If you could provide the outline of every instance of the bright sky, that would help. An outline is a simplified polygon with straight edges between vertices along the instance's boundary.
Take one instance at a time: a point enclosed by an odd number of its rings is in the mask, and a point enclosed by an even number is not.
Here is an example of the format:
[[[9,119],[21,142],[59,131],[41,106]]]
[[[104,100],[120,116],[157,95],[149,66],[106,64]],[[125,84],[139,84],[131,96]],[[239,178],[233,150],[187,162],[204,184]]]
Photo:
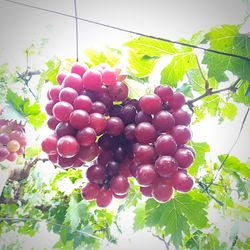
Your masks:
[[[238,0],[192,0],[188,1],[178,0],[173,1],[163,0],[146,1],[142,0],[129,0],[125,1],[109,0],[104,1],[92,0],[78,1],[78,16],[151,35],[159,36],[174,40],[184,37],[188,38],[198,30],[206,30],[216,25],[241,23],[246,14],[246,7],[242,1]],[[0,64],[8,62],[11,66],[20,65],[26,67],[23,51],[32,43],[39,44],[44,37],[48,42],[39,57],[31,59],[30,65],[43,66],[45,61],[55,55],[61,58],[68,57],[75,57],[75,24],[73,19],[31,9],[11,4],[0,0],[0,28],[1,32],[0,47]],[[193,126],[193,137],[195,141],[207,141],[211,146],[211,157],[228,151],[236,137],[246,109],[239,105],[238,115],[234,122],[226,122],[220,127],[216,120],[208,118],[203,122]],[[119,46],[128,39],[134,37],[125,33],[79,21],[79,28],[80,51],[87,47],[108,45],[112,47]],[[164,249],[164,245],[144,231],[134,234],[131,229],[132,218],[130,212],[123,217],[122,224],[124,231],[118,246],[102,247],[109,250],[122,249],[142,249],[147,250],[155,249],[159,250]],[[27,1],[23,2],[73,15],[73,0],[61,0]],[[238,143],[232,153],[245,162],[249,156],[250,118],[247,119],[246,126]],[[40,246],[36,245],[35,249],[50,248],[54,238],[45,234],[47,230],[43,229],[41,234],[34,238],[26,241],[27,247],[40,241],[40,237],[46,237],[46,245]],[[250,26],[248,22],[243,28],[244,32],[250,32]],[[221,227],[225,226],[223,221],[217,221]]]

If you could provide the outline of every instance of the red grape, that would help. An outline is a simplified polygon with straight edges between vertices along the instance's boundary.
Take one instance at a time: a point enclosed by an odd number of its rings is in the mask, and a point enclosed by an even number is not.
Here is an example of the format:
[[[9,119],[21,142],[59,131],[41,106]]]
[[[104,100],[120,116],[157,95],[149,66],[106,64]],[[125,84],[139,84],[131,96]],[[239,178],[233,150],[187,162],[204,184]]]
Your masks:
[[[161,155],[168,155],[173,156],[175,153],[177,149],[177,145],[175,141],[171,135],[165,134],[164,135],[160,135],[157,139],[154,144],[155,146],[156,152]]]
[[[49,100],[46,105],[45,108],[45,110],[47,114],[52,116],[53,114],[53,108],[55,104],[56,103],[52,100]]]
[[[146,122],[141,122],[143,123],[138,124],[136,128],[135,129],[135,136],[138,142],[143,144],[146,143],[150,143],[155,141],[157,136],[156,130],[155,129],[151,124]]]
[[[123,195],[127,193],[129,189],[129,183],[127,178],[121,175],[117,175],[119,176],[114,176],[111,180],[110,184],[110,188],[112,192],[118,195]]]
[[[83,162],[86,161],[90,161],[92,160],[97,156],[98,152],[98,148],[97,143],[96,145],[95,143],[88,147],[85,147],[81,146],[78,154],[79,160],[80,158]]]
[[[90,166],[87,170],[86,175],[89,181],[93,183],[99,184],[103,184],[105,179],[106,172],[104,167],[100,165],[94,165]]]
[[[70,103],[72,106],[74,102],[74,101],[78,96],[78,94],[76,90],[72,88],[68,87],[66,87],[62,89],[59,94],[59,99],[60,101],[64,101]]]
[[[168,201],[172,198],[173,192],[173,188],[171,183],[168,179],[164,178],[158,178],[154,184],[153,186],[152,193],[153,198],[157,201],[161,203],[164,203]]]
[[[182,171],[178,171],[172,176],[172,180],[173,186],[177,191],[183,192],[187,192],[191,190],[193,186],[194,182],[192,177],[186,173]]]
[[[10,153],[8,149],[4,147],[2,148],[0,148],[0,161],[4,161],[9,155]]]
[[[94,183],[87,183],[84,188],[83,188],[81,192],[82,198],[84,198],[86,200],[92,200],[96,198],[98,194],[100,189],[98,185]]]
[[[62,85],[65,89],[65,87],[70,87],[74,89],[79,93],[82,89],[82,82],[81,78],[78,74],[72,73],[71,73],[67,75],[64,80],[62,84]]]
[[[61,85],[63,81],[67,75],[67,73],[63,72],[59,72],[56,78],[57,82]]]
[[[162,156],[158,158],[155,163],[155,171],[160,175],[158,176],[165,177],[170,177],[177,171],[178,167],[177,161],[172,157],[170,156]]]
[[[51,117],[47,120],[47,124],[48,126],[51,130],[55,130],[57,125],[59,124],[59,121],[53,116]]]
[[[57,141],[58,141],[56,136],[55,135],[51,135],[49,136],[43,140],[42,145],[41,143],[42,149],[43,151],[50,155],[51,154],[56,154],[57,150]]]
[[[75,137],[68,135],[67,135],[60,138],[57,143],[57,151],[59,155],[65,158],[71,158],[75,156],[79,151],[80,147]]]
[[[74,110],[75,109],[79,109],[84,110],[88,112],[90,112],[90,111],[92,107],[92,103],[91,99],[87,96],[83,95],[79,95],[81,96],[76,97],[73,103]]]
[[[191,138],[191,132],[189,128],[183,125],[178,125],[174,127],[172,131],[172,136],[176,142],[176,143],[180,145],[183,144],[187,143]]]
[[[121,134],[123,132],[124,128],[124,124],[122,120],[118,117],[112,117],[107,120],[107,125],[106,127],[107,133],[113,136],[117,136]]]
[[[135,119],[135,123],[138,124],[144,122],[146,122],[151,123],[152,121],[152,116],[143,112],[144,111],[140,111],[136,114]]]
[[[57,120],[66,122],[70,120],[69,119],[70,115],[73,110],[73,106],[67,102],[61,101],[57,103],[56,103],[53,108],[53,114]]]
[[[167,86],[165,86],[159,85],[161,86],[157,86],[155,89],[154,93],[160,97],[162,102],[166,102],[170,100],[173,95],[173,91],[171,87]]]
[[[123,106],[120,111],[120,117],[126,125],[130,123],[134,123],[135,121],[136,112],[136,108],[133,106],[129,104],[128,104],[124,106]]]
[[[78,109],[79,110],[75,110],[72,112],[71,113],[69,118],[71,126],[76,129],[82,129],[88,126],[90,122],[90,117],[88,113],[86,111]]]
[[[128,124],[124,129],[124,135],[127,140],[134,140],[135,138],[135,124]]]
[[[91,113],[99,113],[104,115],[107,114],[107,109],[105,105],[101,102],[99,101],[97,101],[93,103],[92,106]]]
[[[103,188],[101,188],[96,198],[96,202],[97,206],[102,207],[106,207],[111,203],[112,199],[112,194],[111,190]]]
[[[102,84],[102,76],[100,72],[94,69],[88,69],[84,74],[82,78],[82,83],[84,88],[89,90],[96,91],[97,91],[101,88]]]
[[[110,96],[112,99],[112,100],[117,102],[119,101],[123,101],[127,99],[128,95],[128,89],[127,85],[123,82],[117,82],[117,84],[112,86],[109,86],[108,88]]]
[[[142,164],[149,163],[153,163],[156,158],[156,153],[153,147],[149,145],[136,145],[134,149],[134,155],[136,160]]]
[[[187,168],[193,163],[194,157],[193,153],[190,150],[186,149],[179,148],[176,152],[175,154],[175,158],[181,168]]]
[[[181,109],[177,109],[179,110],[175,110],[172,114],[175,119],[175,124],[178,125],[186,125],[186,126],[190,124],[191,122],[191,118],[192,114],[188,111]]]
[[[5,145],[10,141],[11,135],[12,134],[9,135],[5,133],[1,133],[0,136],[0,143]]]
[[[141,187],[143,186],[140,187],[140,191],[144,196],[148,197],[152,197],[152,194],[153,186]]]
[[[172,96],[168,102],[169,108],[172,109],[177,110],[175,109],[180,109],[185,103],[186,102],[185,97],[182,93],[178,92],[175,92],[173,96]]]
[[[76,137],[77,140],[80,145],[83,146],[88,147],[95,143],[96,137],[96,133],[94,129],[90,127],[85,127],[87,128],[83,128],[83,129],[78,131]]]
[[[82,77],[84,73],[88,70],[88,66],[86,64],[82,64],[78,62],[76,62],[72,65],[71,72],[72,73],[78,74],[81,78]]]
[[[154,114],[158,113],[162,108],[162,105],[160,97],[154,94],[149,94],[141,97],[139,101],[139,105],[142,111],[146,113],[147,114]]]
[[[109,85],[115,85],[116,83],[116,77],[117,75],[114,69],[108,68],[107,68],[103,70],[102,73],[102,80],[104,84]]]
[[[54,101],[54,102],[58,102],[59,100],[59,92],[61,91],[62,87],[57,85],[58,86],[55,86],[50,89],[48,94],[49,94],[50,99]]]
[[[175,121],[173,116],[167,111],[160,111],[160,112],[156,114],[153,120],[153,124],[156,130],[158,130],[160,132],[165,133],[163,132],[168,132],[173,129],[174,125],[175,125]]]
[[[136,178],[138,182],[141,186],[148,186],[152,184],[156,178],[157,176],[155,171],[153,165],[149,164],[143,164],[145,165],[140,165],[136,172]]]
[[[90,125],[88,126],[92,127],[95,130],[97,134],[103,133],[105,131],[107,124],[107,122],[105,118],[102,114],[97,113],[94,113],[90,114]]]
[[[76,132],[76,130],[69,124],[71,123],[65,122],[60,122],[56,127],[55,132],[57,136],[57,138],[60,138],[66,135],[70,135],[75,136]]]

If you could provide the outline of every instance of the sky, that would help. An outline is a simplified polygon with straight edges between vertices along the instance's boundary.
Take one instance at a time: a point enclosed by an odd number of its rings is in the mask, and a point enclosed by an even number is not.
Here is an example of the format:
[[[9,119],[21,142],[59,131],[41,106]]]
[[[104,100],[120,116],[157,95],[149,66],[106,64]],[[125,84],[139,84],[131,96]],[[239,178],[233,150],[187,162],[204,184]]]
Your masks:
[[[180,0],[171,1],[167,0],[129,0],[125,1],[109,0],[104,1],[92,0],[77,0],[78,16],[111,25],[151,35],[158,36],[174,40],[181,38],[189,38],[194,33],[200,30],[208,30],[213,26],[225,24],[241,24],[246,14],[246,4],[239,0],[192,0],[188,1]],[[61,58],[70,57],[75,57],[76,52],[75,45],[75,24],[74,19],[19,6],[0,0],[0,28],[1,32],[0,47],[0,64],[7,63],[12,67],[19,64],[26,68],[26,60],[22,52],[34,42],[38,49],[42,40],[47,43],[42,48],[39,56],[30,58],[30,66],[43,66],[45,61],[56,55]],[[219,126],[217,120],[209,118],[193,127],[193,141],[207,141],[211,146],[211,157],[227,152],[235,140],[245,113],[245,107],[239,105],[237,118],[232,122],[226,122]],[[122,43],[136,36],[79,21],[79,48],[80,52],[89,47],[102,47],[106,45],[113,47],[119,47]],[[101,248],[112,250],[119,249],[123,250],[128,247],[132,250],[137,249],[155,249],[159,250],[164,249],[164,245],[145,231],[134,234],[131,229],[132,217],[131,210],[123,218],[121,222],[126,233],[122,235],[118,246]],[[35,0],[31,1],[18,1],[69,14],[74,16],[74,6],[72,0],[47,0],[41,1]],[[249,160],[249,148],[250,130],[250,119],[249,117],[240,139],[232,153],[243,161]],[[27,247],[37,242],[40,237],[46,237],[46,245],[49,249],[55,237],[49,236],[43,227],[41,233],[33,239],[27,239],[25,243]],[[214,222],[225,228],[225,221],[214,217]],[[243,27],[242,32],[250,32],[250,24],[248,21]],[[35,249],[44,249],[37,246]]]

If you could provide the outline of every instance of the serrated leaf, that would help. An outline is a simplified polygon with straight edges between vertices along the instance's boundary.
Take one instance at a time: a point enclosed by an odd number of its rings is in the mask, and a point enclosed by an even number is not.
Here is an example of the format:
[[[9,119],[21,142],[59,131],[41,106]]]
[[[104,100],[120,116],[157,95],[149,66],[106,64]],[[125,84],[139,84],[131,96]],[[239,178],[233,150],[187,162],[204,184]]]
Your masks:
[[[186,83],[182,84],[178,89],[177,87],[177,91],[182,92],[186,97],[193,98],[192,87],[190,84]]]
[[[216,50],[220,51],[234,54],[250,58],[250,38],[246,35],[239,33],[240,25],[221,25],[223,26],[212,28],[211,31],[206,35],[210,43],[210,48]],[[231,56],[227,56],[209,52],[205,52],[205,55],[203,61],[204,64],[207,64],[208,68],[208,73],[209,77],[215,77],[219,81],[224,81],[228,80],[228,76],[225,74],[226,70],[230,71],[241,79],[250,80],[250,61],[245,60],[237,58]]]
[[[223,171],[231,173],[235,172],[240,174],[242,176],[248,178],[250,178],[250,166],[249,162],[248,164],[243,163],[237,158],[233,156],[229,156],[225,162],[224,161],[223,167]],[[218,156],[219,161],[222,163],[224,160],[226,156],[225,154],[223,155]]]
[[[147,83],[143,84],[142,83],[131,79],[127,79],[125,80],[127,87],[128,85],[129,93],[129,97],[132,99],[138,99],[145,94],[146,94],[146,90],[148,86],[145,84]]]
[[[87,213],[88,211],[86,202],[83,200],[79,202],[77,200],[74,196],[71,196],[69,204],[69,206],[66,213],[65,220],[66,224],[68,222],[72,230],[72,232],[76,230],[81,221]]]
[[[167,84],[172,86],[175,87],[177,86],[177,82],[183,79],[184,75],[191,69],[193,68],[197,68],[197,64],[196,57],[192,49],[188,48],[184,48],[179,51],[178,54],[174,55],[170,63],[162,70],[161,75],[161,84]]]
[[[134,50],[137,54],[151,56],[149,57],[161,56],[164,54],[173,54],[177,53],[177,50],[172,43],[170,43],[154,39],[145,37],[141,37],[137,38],[125,43],[125,46],[127,46]]]
[[[207,202],[201,201],[196,199],[188,194],[177,194],[174,198],[168,202],[164,204],[160,204],[152,199],[146,202],[146,225],[151,226],[157,226],[163,228],[166,234],[171,236],[171,240],[176,247],[178,247],[183,244],[183,235],[189,233],[190,224],[198,228],[202,228],[206,227],[208,223],[207,214],[206,207],[207,209]]]
[[[61,60],[57,58],[53,58],[55,59],[52,59],[46,62],[47,68],[46,72],[47,76],[47,80],[48,80],[55,85],[57,85],[58,84],[56,80],[56,77],[59,71],[61,64]]]
[[[232,103],[227,102],[223,104],[225,105],[224,106],[220,108],[220,112],[222,117],[225,117],[232,121],[235,117],[237,114],[237,107]]]
[[[206,153],[210,151],[210,146],[205,142],[195,142],[191,141],[190,144],[194,149],[196,153],[196,157],[193,163],[189,169],[188,168],[188,172],[194,176],[196,175],[198,171],[200,166],[204,165],[206,162],[205,157]]]
[[[129,61],[129,69],[133,74],[134,75],[139,78],[146,77],[150,75],[157,61],[157,59],[153,57],[145,56],[141,56],[143,55],[136,53],[138,52],[130,51],[129,54],[128,63]]]
[[[137,206],[135,210],[134,211],[135,215],[133,225],[133,230],[135,231],[142,230],[145,226],[145,218],[146,214],[145,210],[145,206],[146,205],[142,204],[138,206]]]

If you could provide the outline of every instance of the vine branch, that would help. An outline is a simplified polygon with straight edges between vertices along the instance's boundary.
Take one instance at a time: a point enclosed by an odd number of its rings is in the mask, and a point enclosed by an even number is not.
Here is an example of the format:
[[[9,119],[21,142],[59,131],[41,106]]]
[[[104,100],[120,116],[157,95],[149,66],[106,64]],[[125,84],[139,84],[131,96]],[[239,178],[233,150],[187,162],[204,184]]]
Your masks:
[[[166,249],[169,250],[170,248],[170,239],[167,241],[166,241],[164,233],[162,236],[160,236],[156,234],[152,233],[152,236],[156,237],[158,239],[164,243]]]

